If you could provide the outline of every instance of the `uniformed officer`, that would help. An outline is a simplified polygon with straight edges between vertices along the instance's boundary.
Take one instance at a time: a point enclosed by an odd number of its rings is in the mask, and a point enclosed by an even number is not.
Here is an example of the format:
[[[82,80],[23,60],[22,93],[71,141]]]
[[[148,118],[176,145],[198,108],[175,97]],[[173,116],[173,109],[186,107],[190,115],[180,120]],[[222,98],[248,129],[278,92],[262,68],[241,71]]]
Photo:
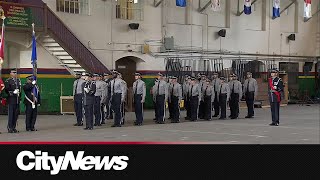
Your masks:
[[[229,101],[230,95],[230,89],[228,83],[225,83],[225,79],[224,77],[220,77],[220,86],[218,88],[218,94],[217,92],[220,107],[221,111],[219,120],[220,119],[226,119],[226,115],[227,103]]]
[[[5,86],[3,81],[1,77],[0,79],[0,96],[1,94],[1,92],[4,90]],[[5,104],[4,103],[5,100],[1,97],[0,98],[1,103],[4,107]],[[1,131],[0,133],[1,135]]]
[[[215,97],[215,92],[214,94],[213,86],[211,84],[211,80],[207,78],[206,81],[206,82],[202,97],[203,97],[204,105],[204,119],[207,120],[211,120],[212,118],[212,105],[214,101]]]
[[[279,117],[280,103],[282,99],[282,94],[284,90],[284,87],[282,79],[278,77],[278,75],[279,71],[276,69],[271,69],[271,76],[268,80],[268,84],[269,90],[268,94],[269,98],[270,106],[271,106],[272,120],[271,126],[279,126]]]
[[[159,124],[164,124],[165,122],[165,109],[166,103],[168,99],[168,86],[167,84],[164,80],[164,75],[160,73],[158,73],[158,77],[159,81],[156,84],[155,90],[156,104],[157,114],[157,118],[156,122]]]
[[[100,125],[105,124],[106,116],[107,112],[105,111],[107,111],[108,89],[108,84],[105,79],[106,77],[106,73],[102,74],[100,74],[100,79],[103,83],[103,94],[102,98],[103,97],[101,101],[101,121]]]
[[[180,106],[182,98],[183,98],[182,93],[182,87],[177,81],[177,77],[173,76],[172,79],[172,88],[170,93],[171,97],[172,109],[172,117],[171,122],[174,123],[179,123],[180,121]]]
[[[254,116],[254,102],[257,96],[258,92],[258,87],[257,82],[253,77],[252,79],[252,74],[251,72],[247,72],[247,78],[244,83],[243,86],[243,91],[246,102],[247,107],[248,109],[248,113],[246,117],[244,118],[253,118]]]
[[[84,92],[83,99],[83,104],[85,113],[86,124],[86,128],[85,126],[84,130],[92,130],[93,128],[94,109],[95,100],[96,86],[95,82],[93,80],[93,75],[88,73],[85,76],[85,82],[83,85],[83,94]]]
[[[201,88],[199,84],[199,83],[196,82],[196,78],[194,77],[191,78],[191,83],[189,87],[190,97],[190,112],[191,110],[190,117],[191,115],[190,120],[193,121],[197,121],[198,119],[199,104],[201,99]]]
[[[186,75],[185,78],[185,80],[183,84],[183,90],[184,102],[184,106],[186,111],[186,115],[185,120],[190,120],[190,106],[189,91],[189,87],[191,83],[191,77],[188,75]]]
[[[114,125],[113,123],[112,127],[121,127],[122,121],[122,111],[121,113],[122,105],[125,101],[125,97],[126,93],[125,92],[126,88],[124,82],[121,78],[121,76],[119,72],[115,72],[115,74],[117,74],[116,78],[114,78],[111,82],[111,105],[114,112],[115,113],[114,118]]]
[[[199,114],[198,115],[199,119],[204,119],[205,107],[203,96],[202,96],[200,101],[199,108],[199,112],[198,112]],[[203,94],[206,87],[206,76],[207,75],[203,74],[201,75],[201,79],[199,83],[201,90],[201,94]]]
[[[214,94],[215,92],[213,107],[214,105],[214,116],[212,117],[216,117],[219,116],[220,108],[219,102],[218,99],[219,98],[218,95],[218,89],[221,83],[219,77],[218,79],[218,74],[219,73],[215,72],[214,71],[212,81],[212,85],[214,90]]]
[[[169,119],[171,120],[173,116],[173,108],[171,98],[171,94],[170,94],[172,91],[172,77],[174,76],[169,76],[168,79],[168,105],[169,115],[168,119]]]
[[[156,85],[158,81],[158,78],[155,78],[153,87],[151,88],[150,93],[152,97],[154,110],[155,112],[155,118],[152,120],[157,121],[157,116],[158,118],[157,112],[158,112],[156,104],[156,90],[157,86]]]
[[[238,79],[236,74],[233,74],[231,75],[232,79],[229,83],[230,91],[230,99],[229,103],[230,109],[230,116],[228,116],[232,119],[234,119],[238,118],[239,114],[239,103],[242,97],[242,86],[241,82],[236,79]]]
[[[19,109],[21,98],[21,82],[19,78],[17,78],[17,72],[15,69],[11,69],[10,74],[10,78],[8,78],[5,82],[5,90],[8,95],[7,99],[8,109],[8,126],[7,126],[9,134],[10,133],[15,133],[20,132],[16,130],[16,126],[19,113]]]
[[[122,81],[123,81],[124,89],[125,87],[124,94],[124,101],[122,102],[121,109],[121,125],[124,125],[125,121],[125,105],[127,101],[127,95],[128,87],[126,81],[123,80],[123,77],[121,73],[119,73],[119,76]]]
[[[32,75],[25,77],[27,78],[27,82],[24,84],[23,89],[25,93],[24,103],[26,107],[25,109],[26,119],[26,131],[37,131],[37,129],[35,129],[35,125],[37,116],[37,111],[39,105],[40,107],[41,100],[40,96],[40,92],[35,80],[34,79],[33,75]],[[36,88],[37,94],[34,94],[33,91],[34,88]]]
[[[134,125],[141,126],[143,122],[143,105],[145,101],[146,91],[146,87],[145,82],[141,80],[141,74],[139,73],[135,73],[135,80],[136,80],[133,84],[134,104],[135,110],[136,120],[134,123]]]
[[[100,75],[97,73],[94,74],[94,79],[93,79],[96,85],[95,100],[94,107],[94,111],[95,121],[94,126],[101,126],[102,118],[102,112],[103,112],[101,107],[102,107],[101,103],[105,98],[106,93],[105,92],[105,82],[102,81]]]
[[[74,82],[73,87],[74,105],[75,113],[77,122],[73,125],[76,126],[82,126],[83,124],[83,91],[82,86],[85,81],[82,77],[86,74],[84,73],[82,74],[78,72],[75,75],[76,80]]]
[[[101,124],[105,124],[105,121],[104,120],[109,119],[113,119],[113,114],[111,106],[111,81],[112,81],[114,77],[113,74],[109,73],[104,73],[104,81],[105,81],[107,85],[106,96],[105,106],[106,108],[105,118],[103,118],[103,121]]]

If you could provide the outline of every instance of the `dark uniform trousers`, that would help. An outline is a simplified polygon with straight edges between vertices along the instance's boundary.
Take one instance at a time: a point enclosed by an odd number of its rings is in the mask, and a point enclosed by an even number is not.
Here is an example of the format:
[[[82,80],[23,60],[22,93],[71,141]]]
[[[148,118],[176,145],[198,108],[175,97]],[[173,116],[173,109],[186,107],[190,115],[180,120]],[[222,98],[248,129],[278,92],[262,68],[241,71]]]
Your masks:
[[[155,113],[155,119],[156,121],[158,116],[157,113],[158,113],[157,108],[156,101],[153,100],[153,105]]]
[[[19,104],[8,104],[8,128],[9,130],[16,129],[16,125],[19,113]]]
[[[95,96],[94,107],[95,124],[96,125],[102,124],[101,123],[102,112],[101,109],[101,97],[99,96]]]
[[[74,97],[74,107],[77,120],[77,124],[80,125],[82,123],[83,119],[83,94],[75,94]]]
[[[245,96],[247,108],[248,108],[248,116],[250,117],[254,116],[254,92],[246,92]]]
[[[114,125],[116,125],[120,126],[121,124],[122,115],[121,112],[121,105],[122,107],[121,98],[122,94],[120,93],[116,93],[114,94],[113,95],[111,101],[112,106],[112,110],[113,110],[115,114],[114,117]]]
[[[193,96],[191,97],[190,98],[190,117],[192,121],[194,121],[198,120],[199,103],[199,97],[197,96]]]
[[[125,121],[125,102],[121,102],[121,110],[120,108],[121,114],[121,125],[124,125]]]
[[[226,110],[227,106],[226,108],[227,104],[226,105],[227,101],[227,94],[220,94],[219,99],[219,103],[221,111],[220,119],[221,118],[226,118]]]
[[[270,102],[272,117],[272,122],[274,123],[278,123],[279,125],[279,116],[280,102]]]
[[[34,127],[36,122],[37,114],[37,107],[36,105],[34,109],[32,109],[32,104],[28,103],[26,105],[26,129],[29,130],[35,129],[35,127]]]
[[[93,114],[94,108],[94,104],[90,104],[88,105],[84,105],[85,114],[86,124],[86,128],[93,128],[93,120],[94,112]]]
[[[199,109],[198,113],[198,117],[201,119],[204,119],[205,111],[205,105],[204,101],[200,101]]]
[[[179,101],[179,97],[175,96],[171,96],[172,108],[172,122],[179,122],[180,118],[180,110]]]
[[[112,103],[111,100],[112,100],[111,95],[112,94],[110,94],[107,99],[106,104],[106,113],[105,118],[108,119],[113,119],[113,115],[111,103]]]
[[[172,120],[173,116],[173,101],[171,98],[169,103],[168,101],[169,118],[171,118]]]
[[[188,118],[192,117],[190,115],[190,102],[189,97],[185,97],[184,100],[184,104],[186,112],[186,117]]]
[[[214,107],[214,113],[215,111],[214,116],[218,116],[220,111],[220,104],[219,104],[217,92],[215,92],[215,98],[213,103]]]
[[[234,118],[237,118],[239,114],[239,93],[231,93],[229,105],[230,107],[230,112],[231,112],[230,116]]]
[[[204,96],[204,119],[206,120],[210,120],[212,116],[212,96]]]
[[[156,108],[157,114],[156,112],[157,116],[157,122],[164,122],[165,120],[165,95],[157,95],[156,98]]]
[[[142,100],[142,94],[135,94],[134,97],[134,103],[135,111],[136,119],[136,123],[140,124],[141,123],[143,122],[143,103],[141,102]]]

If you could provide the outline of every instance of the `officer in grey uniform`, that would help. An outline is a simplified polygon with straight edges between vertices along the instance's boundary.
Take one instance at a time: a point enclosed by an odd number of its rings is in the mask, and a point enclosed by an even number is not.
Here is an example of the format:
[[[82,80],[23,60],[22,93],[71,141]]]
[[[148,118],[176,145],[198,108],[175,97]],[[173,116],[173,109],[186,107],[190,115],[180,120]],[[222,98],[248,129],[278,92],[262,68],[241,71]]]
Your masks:
[[[258,92],[258,87],[257,82],[253,77],[252,79],[252,74],[251,72],[247,72],[247,78],[244,83],[243,86],[243,91],[246,102],[247,107],[248,109],[248,113],[246,117],[244,118],[253,118],[254,116],[254,102],[257,96]]]
[[[105,78],[109,78],[108,77],[106,73],[102,74],[100,74],[100,79],[103,83],[103,97],[102,95],[103,99],[101,101],[101,123],[99,124],[105,124],[106,117],[107,113],[107,109],[108,95],[109,91],[108,93],[108,83],[107,83]]]
[[[123,82],[125,88],[124,95],[124,101],[122,102],[121,109],[121,125],[124,125],[125,121],[125,105],[127,101],[127,94],[128,88],[127,84],[123,79],[123,77],[121,73],[119,73],[119,75]]]
[[[157,86],[156,85],[158,81],[158,78],[155,78],[153,87],[151,88],[150,93],[152,95],[153,105],[155,113],[155,118],[152,120],[157,121],[158,114],[157,116],[157,114],[158,112],[156,104],[156,90]]]
[[[268,91],[268,93],[271,110],[272,116],[272,123],[269,125],[274,126],[279,126],[279,117],[280,103],[282,99],[284,89],[284,85],[282,79],[278,77],[279,70],[278,72],[278,70],[274,68],[275,69],[271,69],[271,76],[268,80],[269,93]]]
[[[199,119],[204,119],[205,108],[203,96],[202,95],[200,102],[198,115]],[[206,86],[205,87],[206,83],[206,76],[207,75],[203,74],[201,75],[201,79],[199,83],[201,90],[201,94],[203,94]]]
[[[121,127],[122,122],[122,111],[121,113],[122,104],[124,103],[126,94],[125,92],[126,88],[124,82],[121,78],[121,77],[120,73],[116,72],[115,72],[117,75],[117,77],[111,81],[111,102],[112,108],[115,114],[114,117],[114,125],[113,123],[112,127]]]
[[[106,73],[104,75],[104,81],[105,81],[107,85],[106,96],[106,103],[105,101],[106,111],[104,120],[109,119],[113,119],[113,114],[111,106],[111,82],[114,78],[113,72],[112,74]],[[102,124],[105,124],[105,122],[102,122]]]
[[[168,87],[167,82],[164,81],[164,75],[160,73],[158,73],[158,77],[159,81],[156,83],[155,93],[156,106],[157,112],[157,118],[156,123],[160,124],[164,124],[165,123],[165,119],[166,103],[168,99]]]
[[[135,110],[136,120],[134,123],[134,125],[139,126],[141,126],[143,122],[143,105],[145,101],[146,93],[146,87],[145,82],[141,80],[141,74],[139,73],[135,73],[135,77],[136,81],[133,84],[133,88],[134,100],[133,98]]]
[[[96,73],[94,75],[94,81],[96,85],[95,100],[94,107],[94,111],[95,121],[94,126],[101,126],[102,118],[102,112],[103,114],[102,107],[102,102],[105,98],[105,81],[104,83],[101,79],[101,75],[100,75]]]
[[[218,89],[221,83],[220,82],[220,78],[219,80],[218,74],[219,73],[215,72],[214,71],[212,81],[212,85],[214,90],[214,94],[215,92],[213,107],[214,105],[214,116],[212,117],[217,117],[219,116],[220,108],[219,102],[218,99],[219,98],[218,95]]]
[[[213,91],[213,86],[211,84],[211,80],[207,78],[206,81],[206,82],[202,97],[203,97],[204,105],[204,119],[207,120],[212,120],[212,106],[215,96],[214,89]]]
[[[171,95],[172,111],[172,117],[171,122],[174,123],[179,123],[180,121],[180,106],[182,98],[183,98],[182,93],[182,87],[177,81],[177,77],[173,76],[172,79],[172,86],[170,94]]]
[[[82,86],[85,81],[84,78],[82,78],[85,74],[86,73],[80,74],[82,73],[76,73],[76,79],[74,82],[73,87],[74,105],[75,112],[77,123],[74,124],[74,126],[83,126],[83,91]]]
[[[232,79],[229,83],[230,91],[231,94],[230,95],[229,108],[230,106],[230,116],[228,116],[232,119],[237,119],[239,115],[239,103],[242,97],[242,86],[241,82],[237,80],[237,75],[235,74],[233,74],[231,75]]]
[[[191,81],[191,77],[188,75],[186,75],[185,78],[185,80],[183,84],[183,90],[184,102],[184,106],[186,111],[186,115],[185,120],[190,120],[190,111],[189,106],[190,108],[189,92],[189,88]]]
[[[197,121],[198,119],[199,104],[201,99],[201,88],[197,82],[196,78],[194,77],[191,78],[191,83],[189,87],[190,108],[191,111],[190,116],[191,116],[190,119],[192,121]]]
[[[171,120],[173,116],[173,108],[172,104],[171,95],[170,93],[172,92],[172,77],[174,76],[169,76],[168,79],[168,102],[169,118],[167,118]]]
[[[88,73],[88,74],[85,75],[85,83],[83,83],[83,101],[86,123],[86,128],[85,126],[84,130],[92,130],[93,128],[93,124],[94,112],[93,114],[94,109],[95,99],[96,85],[94,81],[93,80],[93,75]]]
[[[229,101],[230,95],[230,89],[228,83],[225,83],[225,79],[224,77],[220,77],[220,86],[218,88],[218,94],[217,92],[220,107],[221,111],[219,120],[220,119],[222,119],[222,120],[226,119],[226,115],[227,103]]]

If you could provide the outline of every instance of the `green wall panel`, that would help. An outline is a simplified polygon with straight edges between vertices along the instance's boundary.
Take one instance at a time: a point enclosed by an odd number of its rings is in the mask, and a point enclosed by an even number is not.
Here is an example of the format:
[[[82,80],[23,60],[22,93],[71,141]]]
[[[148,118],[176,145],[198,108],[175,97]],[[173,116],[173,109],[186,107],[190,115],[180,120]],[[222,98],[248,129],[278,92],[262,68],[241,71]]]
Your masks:
[[[314,78],[299,78],[298,81],[299,87],[299,91],[302,92],[305,90],[308,90],[310,98],[311,96],[316,96],[316,91],[315,80]]]

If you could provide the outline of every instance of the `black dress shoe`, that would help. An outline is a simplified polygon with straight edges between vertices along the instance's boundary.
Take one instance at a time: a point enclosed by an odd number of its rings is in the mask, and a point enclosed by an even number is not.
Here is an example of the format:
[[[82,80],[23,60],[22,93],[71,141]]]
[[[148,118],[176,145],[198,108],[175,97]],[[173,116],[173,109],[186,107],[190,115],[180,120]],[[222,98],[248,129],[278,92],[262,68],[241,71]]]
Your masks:
[[[31,131],[31,129],[26,129],[26,131]]]
[[[107,124],[105,122],[101,122],[101,124]]]
[[[34,128],[29,131],[36,131],[38,130]]]
[[[14,132],[11,128],[10,130],[9,128],[8,133],[14,133]]]
[[[115,125],[115,124],[110,127],[121,127],[121,125]]]
[[[218,115],[213,115],[213,117],[218,117]]]
[[[219,119],[221,120],[225,120],[227,118],[220,117]]]
[[[15,129],[13,129],[13,133],[19,133],[19,131]]]
[[[156,121],[158,119],[154,118],[153,120]]]
[[[163,121],[161,121],[157,124],[165,124],[165,122]]]
[[[276,123],[270,123],[272,124],[268,124],[271,126],[276,126]]]
[[[237,117],[232,117],[229,119],[237,119]]]
[[[76,126],[83,126],[83,123],[78,124],[77,122],[76,124],[73,125]]]

